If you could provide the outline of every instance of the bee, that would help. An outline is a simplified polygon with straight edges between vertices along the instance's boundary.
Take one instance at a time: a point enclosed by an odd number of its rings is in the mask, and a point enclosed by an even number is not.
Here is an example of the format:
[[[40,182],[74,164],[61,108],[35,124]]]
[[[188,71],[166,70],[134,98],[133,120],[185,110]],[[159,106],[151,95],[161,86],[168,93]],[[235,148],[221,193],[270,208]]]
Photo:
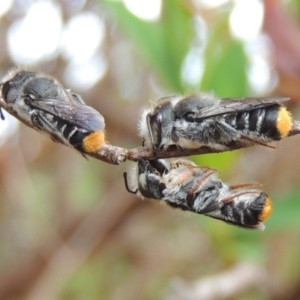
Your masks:
[[[229,186],[216,177],[216,170],[197,166],[190,161],[181,159],[169,162],[165,160],[150,160],[140,159],[137,165],[137,171],[136,176],[131,178],[138,187],[134,190],[130,189],[128,184],[127,173],[124,173],[125,185],[127,191],[135,194],[144,199],[150,199],[159,200],[175,208],[196,213],[205,215],[239,227],[263,230],[265,225],[262,222],[268,218],[272,209],[272,204],[270,199],[266,193],[262,192],[257,184],[244,184],[233,186]]]
[[[79,95],[72,92],[66,89],[55,79],[49,76],[39,73],[27,71],[17,67],[9,71],[2,81],[1,86],[1,96],[5,103],[6,110],[24,123],[32,127],[38,131],[51,137],[53,141],[58,142],[70,147],[74,148],[83,154],[95,152],[102,146],[105,140],[105,132],[104,134],[105,122],[103,116],[97,111],[91,107],[86,105]]]
[[[140,120],[139,129],[139,134],[143,139],[144,145],[152,149],[154,153],[161,151],[166,151],[171,148],[196,149],[206,146],[217,151],[228,150],[236,146],[243,147],[258,145],[275,148],[268,143],[280,140],[288,135],[292,127],[292,118],[290,112],[281,104],[290,99],[280,97],[258,98],[236,98],[220,99],[209,93],[200,93],[202,94],[187,96],[177,96],[175,95],[163,98],[153,103],[151,108],[144,111]]]

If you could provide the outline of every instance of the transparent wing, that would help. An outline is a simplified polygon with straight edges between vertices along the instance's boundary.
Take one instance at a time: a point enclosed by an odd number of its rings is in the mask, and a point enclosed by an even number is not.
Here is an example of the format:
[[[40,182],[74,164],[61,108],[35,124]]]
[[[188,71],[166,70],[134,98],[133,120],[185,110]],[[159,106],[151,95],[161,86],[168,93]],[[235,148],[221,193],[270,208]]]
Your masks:
[[[290,98],[278,97],[266,97],[264,98],[227,98],[221,99],[221,101],[215,105],[207,106],[201,109],[196,112],[194,111],[189,113],[189,117],[191,117],[196,120],[209,118],[212,117],[219,116],[224,114],[235,113],[257,109],[277,104],[280,105],[284,102],[288,101]]]
[[[70,102],[53,99],[45,99],[41,100],[34,100],[29,104],[33,107],[42,110],[60,118],[72,125],[91,131],[103,131],[105,124],[103,116],[97,111],[91,107],[83,104],[78,101],[74,102]]]

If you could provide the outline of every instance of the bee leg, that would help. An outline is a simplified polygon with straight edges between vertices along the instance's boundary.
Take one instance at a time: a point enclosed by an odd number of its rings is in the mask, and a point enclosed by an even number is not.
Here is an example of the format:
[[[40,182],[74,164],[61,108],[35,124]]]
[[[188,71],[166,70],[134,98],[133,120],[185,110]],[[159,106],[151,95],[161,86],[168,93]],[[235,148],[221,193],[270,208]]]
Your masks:
[[[129,187],[128,183],[127,172],[124,172],[123,175],[125,187],[127,191],[128,192],[136,195],[138,191],[138,189],[137,189],[134,191],[132,191]]]
[[[253,189],[252,191],[247,191],[235,194],[226,198],[222,199],[222,201],[224,204],[232,201],[237,197],[247,194],[251,194],[253,193]]]
[[[186,203],[190,210],[200,214],[205,214],[219,209],[225,204],[221,201],[218,201],[220,185],[223,184],[219,181],[215,182],[204,188],[202,187],[210,176],[214,174],[217,170],[209,169],[205,169],[202,177],[197,180],[192,187],[188,192],[186,198]],[[201,195],[205,190],[205,196]],[[200,199],[200,204],[198,203]]]
[[[184,211],[190,211],[190,209],[186,206],[182,204],[169,201],[170,200],[164,200],[165,203],[171,207],[183,210]]]
[[[82,151],[79,151],[84,158],[88,161],[89,161],[89,158],[84,154],[86,153],[80,152]]]
[[[34,127],[40,130],[43,130],[44,126],[43,127],[42,117],[36,112],[32,114],[31,117],[32,125],[33,123]]]
[[[188,193],[186,198],[186,202],[187,206],[190,210],[199,214],[206,214],[211,213],[222,208],[225,204],[223,202],[218,200],[219,195],[220,193],[218,183],[216,184],[210,185],[210,186],[201,191],[197,191],[193,193]]]
[[[156,155],[157,151],[157,147],[155,146],[154,141],[152,129],[151,124],[151,117],[149,113],[146,118],[147,125],[150,138],[151,142],[151,148],[154,155]]]
[[[218,171],[209,168],[204,170],[205,176],[204,176],[197,180],[192,188],[188,193],[187,197],[191,197],[195,192],[196,191],[198,190],[201,185],[203,185],[206,180],[212,175]]]
[[[54,143],[60,143],[60,140],[57,135],[53,134],[52,133],[50,137],[51,139]]]
[[[273,149],[278,149],[278,147],[270,145],[266,143],[252,139],[246,136],[241,136],[241,139],[248,141],[252,143],[266,147]]]
[[[170,169],[175,169],[181,166],[192,167],[196,167],[194,163],[190,161],[183,159],[177,159],[170,162]]]
[[[227,144],[240,138],[240,133],[235,129],[230,126],[224,122],[220,121],[212,120],[214,121],[209,121],[197,123],[198,122],[192,122],[187,125],[187,131],[181,125],[176,128],[176,134],[181,138],[186,139],[200,146],[206,145],[209,146],[212,144],[216,144],[220,146],[222,145],[226,147]],[[189,133],[187,136],[187,132]]]
[[[207,166],[200,166],[202,167],[199,166],[194,167],[199,169],[200,167],[201,169],[201,170],[206,172],[211,171],[214,173],[220,172],[216,169],[214,169]]]
[[[57,135],[53,134],[53,132],[56,132],[56,128],[53,125],[47,118],[46,114],[49,116],[49,114],[42,112],[38,111],[36,111],[32,114],[31,119],[33,124],[37,129],[48,133],[53,141],[56,142],[64,144],[64,143],[61,138]]]
[[[256,183],[248,183],[250,184],[244,183],[246,184],[242,184],[234,185],[230,186],[231,189],[236,189],[249,187],[258,188],[262,187],[262,184]]]

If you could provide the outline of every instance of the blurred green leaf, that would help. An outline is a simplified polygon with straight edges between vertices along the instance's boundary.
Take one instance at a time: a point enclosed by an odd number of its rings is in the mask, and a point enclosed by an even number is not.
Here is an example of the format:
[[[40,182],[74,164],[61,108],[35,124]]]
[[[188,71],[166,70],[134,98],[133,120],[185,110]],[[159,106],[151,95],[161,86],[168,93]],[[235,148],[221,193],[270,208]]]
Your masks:
[[[295,190],[288,194],[280,197],[279,199],[273,199],[273,210],[272,214],[266,223],[267,228],[266,231],[270,234],[276,233],[282,231],[291,230],[295,229],[295,230],[299,231],[300,225],[300,200],[299,202],[300,194],[300,190]]]
[[[87,299],[94,300],[99,299],[99,295],[104,295],[103,282],[104,277],[105,279],[105,275],[100,273],[96,266],[87,263],[81,267],[73,276],[69,281],[64,290],[61,296],[61,299]]]
[[[239,97],[247,95],[248,89],[246,66],[247,61],[242,44],[231,37],[229,33],[228,24],[228,19],[222,19],[216,26],[213,31],[210,39],[206,48],[204,60],[205,60],[205,69],[200,87],[203,90],[208,91],[213,90],[219,97]]]
[[[118,2],[108,1],[101,2],[115,17],[119,26],[133,42],[137,45],[137,49],[145,56],[148,62],[157,72],[165,83],[175,92],[182,92],[184,89],[182,85],[180,75],[182,63],[190,47],[191,41],[194,34],[194,29],[190,12],[186,10],[183,2],[179,0],[167,0],[163,2],[161,18],[156,22],[148,22],[138,18],[129,12],[122,3]]]
[[[277,235],[281,232],[283,233],[292,231],[299,232],[300,224],[300,219],[299,215],[300,209],[300,203],[299,199],[300,191],[298,190],[288,195],[281,197],[281,200],[277,200],[273,201],[274,207],[272,214],[269,219],[264,222],[266,227],[265,231],[261,232],[253,230],[248,230],[228,225],[222,222],[210,219],[201,222],[202,226],[206,229],[208,233],[215,245],[215,248],[220,250],[218,254],[226,260],[231,260],[235,261],[241,259],[245,259],[260,262],[265,261],[268,254],[266,247],[266,242],[273,234]]]
[[[269,236],[267,231],[262,231],[240,228],[215,219],[204,216],[199,216],[203,220],[197,220],[206,231],[210,237],[214,245],[214,250],[218,253],[218,257],[221,257],[223,261],[232,262],[242,260],[246,260],[260,263],[265,261],[267,253],[265,246],[266,241]]]
[[[75,173],[71,175],[72,180],[68,186],[68,190],[69,200],[74,208],[80,211],[88,211],[96,203],[100,200],[103,195],[103,183],[98,179],[101,175],[101,168],[99,172],[98,164],[90,165],[85,165],[87,164],[81,166],[80,171]]]
[[[295,19],[299,20],[300,16],[300,4],[299,0],[289,0],[291,1],[287,1],[287,8],[290,14],[292,14],[295,18]]]
[[[204,166],[209,166],[210,168],[217,169],[219,173],[221,178],[226,178],[228,173],[229,173],[231,168],[234,164],[238,157],[240,152],[236,151],[232,151],[230,152],[226,152],[218,154],[212,154],[193,156],[192,160],[198,165],[203,167]]]

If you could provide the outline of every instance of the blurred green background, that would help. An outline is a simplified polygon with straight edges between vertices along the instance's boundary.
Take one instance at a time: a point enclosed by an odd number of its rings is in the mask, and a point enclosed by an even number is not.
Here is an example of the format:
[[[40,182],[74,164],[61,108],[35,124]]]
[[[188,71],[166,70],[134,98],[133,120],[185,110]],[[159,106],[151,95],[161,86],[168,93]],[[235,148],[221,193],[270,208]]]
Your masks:
[[[97,300],[164,299],[169,300],[202,299],[300,299],[300,188],[299,136],[292,137],[278,143],[278,151],[260,147],[219,154],[192,157],[197,164],[218,169],[223,180],[229,183],[259,182],[274,201],[274,210],[263,232],[243,230],[203,216],[184,213],[153,202],[142,201],[126,192],[123,182],[122,173],[132,168],[133,163],[128,162],[119,166],[112,166],[93,159],[85,160],[79,153],[58,144],[17,122],[6,114],[7,120],[1,123],[0,180],[0,299],[28,299]],[[109,143],[127,148],[133,148],[142,144],[136,129],[141,110],[151,101],[169,94],[211,91],[220,97],[239,97],[273,95],[291,97],[288,106],[296,118],[300,119],[300,5],[298,0],[282,1],[277,0],[253,1],[224,0],[106,1],[4,1],[0,6],[0,72],[4,75],[10,67],[16,64],[53,75],[66,86],[81,94],[87,103],[101,112],[105,118]]]

